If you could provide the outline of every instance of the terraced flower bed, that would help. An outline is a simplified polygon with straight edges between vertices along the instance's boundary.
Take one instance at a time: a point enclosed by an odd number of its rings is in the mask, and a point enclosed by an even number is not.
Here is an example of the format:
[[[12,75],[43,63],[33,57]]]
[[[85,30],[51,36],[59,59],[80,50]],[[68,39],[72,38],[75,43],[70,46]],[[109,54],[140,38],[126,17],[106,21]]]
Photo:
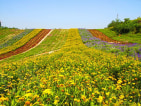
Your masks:
[[[27,43],[27,42],[38,34],[42,29],[34,29],[34,30],[25,36],[21,39],[17,41],[17,42],[10,46],[0,49],[0,54],[4,54],[8,52],[12,51],[22,46]]]
[[[0,59],[3,59],[17,54],[22,53],[28,50],[36,45],[49,33],[50,29],[43,29],[42,31],[33,38],[26,43],[26,44],[19,48],[13,51],[7,52],[9,53],[2,54],[0,55]]]
[[[113,53],[117,54],[115,55],[121,55],[119,54],[126,55],[127,57],[131,56],[135,58],[135,59],[139,58],[137,59],[141,60],[141,44],[133,43],[119,42],[115,40],[109,38],[105,35],[100,32],[96,30],[88,30],[88,31],[85,29],[79,29],[79,32],[84,44],[89,47],[97,49],[108,52]]]
[[[0,28],[0,45],[6,42],[12,38],[13,37],[23,32],[24,30],[17,29],[11,28]]]
[[[49,55],[41,55],[37,57],[28,58],[23,61],[11,62],[12,63],[5,62],[0,64],[0,90],[1,94],[0,99],[1,100],[0,104],[5,105],[18,106],[31,105],[35,106],[48,105],[56,106],[54,105],[63,106],[92,106],[96,105],[100,106],[105,105],[111,106],[120,105],[118,106],[127,105],[140,105],[141,103],[140,90],[141,92],[141,63],[133,58],[127,58],[121,54],[117,56],[111,53],[102,52],[102,51],[86,47],[83,43],[79,34],[78,29],[69,29],[68,36],[67,40],[66,40],[65,44],[61,50],[53,53]]]
[[[119,41],[114,40],[110,38],[101,32],[95,29],[88,29],[88,30],[93,36],[98,38],[102,40],[102,41],[106,41],[110,43],[114,43],[123,44],[129,44],[130,46],[131,43]]]
[[[7,62],[20,61],[22,60],[25,61],[22,59],[27,58],[25,59],[32,57],[42,55],[44,54],[45,55],[49,53],[51,52],[49,51],[56,51],[60,50],[63,45],[65,44],[68,34],[68,29],[55,29],[49,32],[47,37],[37,46],[33,48],[32,49],[27,51],[23,53],[21,53],[17,55],[12,56],[8,58],[6,58],[1,61],[0,62],[0,63]]]
[[[10,46],[15,43],[23,37],[32,31],[32,29],[27,29],[25,30],[21,33],[13,37],[4,43],[0,45],[0,49],[1,49],[5,47]],[[6,30],[6,32],[7,32],[7,31]]]

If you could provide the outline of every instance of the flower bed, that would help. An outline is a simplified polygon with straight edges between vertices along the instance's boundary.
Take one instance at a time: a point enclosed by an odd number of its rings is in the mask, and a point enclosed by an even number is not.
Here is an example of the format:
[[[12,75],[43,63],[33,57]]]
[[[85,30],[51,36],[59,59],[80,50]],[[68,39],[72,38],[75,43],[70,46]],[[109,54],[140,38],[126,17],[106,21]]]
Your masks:
[[[17,42],[10,46],[0,49],[0,54],[3,54],[14,50],[24,45],[25,44],[31,39],[39,33],[42,29],[34,29],[34,30],[25,36],[21,39],[17,41]]]
[[[86,47],[83,43],[79,34],[78,29],[69,29],[68,37],[66,42],[62,49],[49,55],[42,55],[37,57],[33,57],[28,59],[25,59],[19,62],[5,63],[0,64],[0,77],[1,75],[0,84],[0,89],[1,93],[0,98],[1,101],[0,104],[5,105],[17,106],[32,105],[56,105],[61,106],[65,105],[76,106],[90,106],[99,105],[97,106],[106,105],[137,105],[141,104],[140,98],[141,84],[141,63],[133,58],[127,58],[121,55],[116,56],[111,53],[102,52],[102,51]]]
[[[139,57],[138,58],[140,61],[141,59],[141,44],[131,43],[126,43],[122,42],[122,44],[116,42],[118,42],[118,41],[108,40],[108,38],[104,38],[106,36],[104,35],[100,35],[99,33],[99,36],[101,36],[99,39],[98,35],[97,37],[93,37],[95,36],[94,34],[96,33],[92,33],[92,35],[88,30],[84,29],[79,29],[79,32],[83,42],[86,46],[97,49],[112,53],[115,53],[116,55],[123,54],[121,55],[131,56],[135,58]],[[101,39],[107,39],[107,41],[102,41]],[[92,29],[91,31],[93,31]],[[102,37],[103,36],[103,38]]]
[[[25,31],[15,36],[6,42],[0,45],[0,49],[4,48],[5,47],[10,46],[15,43],[23,37],[32,31],[32,29],[26,29]]]
[[[2,54],[0,55],[0,59],[2,59],[15,55],[26,51],[38,44],[47,34],[48,32],[49,34],[50,29],[45,29],[43,30],[33,38],[26,43],[26,44],[21,47],[20,47],[17,49],[4,54]]]

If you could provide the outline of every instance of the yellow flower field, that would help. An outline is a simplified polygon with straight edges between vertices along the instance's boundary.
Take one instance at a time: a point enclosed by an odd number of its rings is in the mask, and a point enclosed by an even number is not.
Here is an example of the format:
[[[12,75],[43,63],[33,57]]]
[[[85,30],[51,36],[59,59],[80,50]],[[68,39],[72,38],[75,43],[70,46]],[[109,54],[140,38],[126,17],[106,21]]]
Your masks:
[[[99,105],[103,106],[103,105],[107,106],[122,105],[141,105],[141,94],[140,96],[141,90],[141,62],[132,58],[127,58],[124,56],[119,55],[119,56],[109,53],[102,52],[102,51],[89,48],[84,45],[79,34],[78,29],[69,29],[68,37],[65,44],[60,51],[55,52],[49,55],[42,55],[37,57],[26,59],[21,60],[21,62],[17,62],[7,63],[4,62],[0,64],[0,104],[7,106],[49,106],[47,105],[54,106],[90,106]]]

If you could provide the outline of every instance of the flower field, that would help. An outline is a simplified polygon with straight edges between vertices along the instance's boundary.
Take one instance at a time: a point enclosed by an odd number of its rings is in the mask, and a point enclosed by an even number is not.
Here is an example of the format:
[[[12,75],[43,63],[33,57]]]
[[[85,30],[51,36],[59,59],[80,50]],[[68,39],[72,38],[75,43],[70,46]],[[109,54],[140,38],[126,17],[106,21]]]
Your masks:
[[[1,61],[0,62],[0,63],[5,62],[9,62],[20,61],[22,61],[20,60],[25,61],[21,59],[23,59],[32,57],[40,55],[47,54],[51,51],[56,51],[60,49],[65,43],[67,38],[68,33],[68,29],[55,29],[49,32],[47,37],[38,45],[31,49],[23,53],[18,54],[10,57],[8,58],[6,58]]]
[[[7,63],[7,62],[0,63],[0,104],[7,106],[64,106],[90,106],[99,105],[103,106],[103,105],[107,106],[118,105],[116,106],[123,105],[141,105],[141,94],[140,96],[141,90],[141,62],[131,57],[127,58],[126,56],[120,55],[115,55],[111,53],[107,53],[93,48],[89,48],[85,45],[83,43],[78,29],[69,29],[66,42],[60,50],[49,55],[42,55],[26,59],[24,61]]]
[[[126,44],[131,44],[131,43],[119,41],[117,41],[108,37],[104,34],[98,30],[94,29],[88,29],[88,30],[93,36],[98,38],[102,40],[102,41],[106,41],[112,43]]]
[[[32,31],[32,29],[26,29],[26,30],[19,34],[13,37],[4,43],[0,45],[0,49],[4,48],[5,47],[9,46],[13,44],[19,40],[26,35]],[[7,31],[6,30],[6,32],[7,32]]]
[[[13,37],[23,32],[25,30],[21,30],[12,28],[0,28],[0,45],[1,45],[9,40]]]
[[[35,46],[37,44],[47,35],[47,33],[49,33],[50,29],[43,29],[42,31],[38,29],[38,30],[36,29],[36,30],[34,30],[34,33],[32,31],[31,34],[30,33],[26,35],[26,38],[23,39],[23,38],[18,41],[12,45],[11,45],[13,48],[16,48],[14,45],[16,44],[21,44],[16,47],[19,47],[19,48],[17,48],[16,50],[11,51],[4,54],[2,54],[0,55],[0,59],[3,59],[27,51],[29,49]],[[26,44],[24,44],[25,42],[24,41],[27,41],[27,39],[29,39],[29,41]],[[31,37],[30,37],[32,34],[33,38],[31,39]],[[22,43],[25,45],[22,45]],[[20,48],[20,45],[22,45]],[[41,31],[40,33],[38,32]],[[35,32],[37,30],[37,32]],[[10,46],[8,46],[10,48]],[[35,34],[36,34],[36,37]],[[30,36],[29,36],[30,35]],[[34,35],[34,36],[33,35]],[[35,37],[34,37],[35,36]],[[29,37],[29,38],[28,37]],[[5,48],[4,49],[5,49]],[[6,50],[7,50],[7,49]]]
[[[100,50],[112,53],[115,53],[117,55],[121,54],[122,55],[126,55],[127,57],[131,56],[135,58],[135,59],[139,58],[137,59],[141,60],[141,44],[133,43],[119,42],[110,38],[109,38],[105,35],[97,30],[93,30],[79,29],[79,32],[83,42],[86,46]]]
[[[14,43],[13,45],[5,47],[5,48],[0,49],[0,54],[2,54],[7,53],[16,49],[24,45],[25,44],[31,39],[39,33],[42,29],[34,29],[34,30],[25,36],[21,39]]]

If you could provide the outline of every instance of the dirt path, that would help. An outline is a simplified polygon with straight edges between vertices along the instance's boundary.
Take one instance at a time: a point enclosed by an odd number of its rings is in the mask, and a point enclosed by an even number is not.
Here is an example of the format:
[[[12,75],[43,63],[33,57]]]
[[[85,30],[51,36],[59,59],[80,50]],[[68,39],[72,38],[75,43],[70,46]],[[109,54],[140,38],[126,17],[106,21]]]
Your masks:
[[[30,40],[23,46],[13,51],[7,52],[9,53],[1,54],[0,56],[0,60],[5,59],[3,58],[7,58],[20,53],[26,52],[40,43],[41,43],[42,40],[43,42],[43,38],[44,40],[46,36],[47,38],[48,33],[52,30],[50,29],[43,29],[40,33]]]
[[[110,38],[101,32],[97,30],[93,29],[88,29],[88,30],[93,36],[98,38],[104,41],[106,41],[110,43],[116,43],[121,44],[125,44],[129,45],[133,43],[131,43],[123,42],[114,40]]]
[[[52,51],[41,53],[42,54],[33,55],[36,56],[47,54],[50,54],[60,50],[60,49]]]

